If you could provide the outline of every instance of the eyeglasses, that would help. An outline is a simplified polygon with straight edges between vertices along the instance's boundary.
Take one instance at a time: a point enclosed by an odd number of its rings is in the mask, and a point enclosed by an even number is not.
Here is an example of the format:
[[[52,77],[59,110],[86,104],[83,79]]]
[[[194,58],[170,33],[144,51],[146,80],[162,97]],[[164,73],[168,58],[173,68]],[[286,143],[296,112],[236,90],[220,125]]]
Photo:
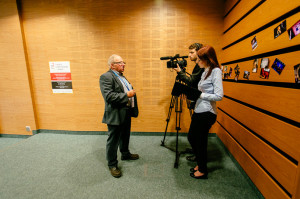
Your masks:
[[[126,65],[126,62],[122,61],[118,62],[112,62],[115,64],[122,64]]]

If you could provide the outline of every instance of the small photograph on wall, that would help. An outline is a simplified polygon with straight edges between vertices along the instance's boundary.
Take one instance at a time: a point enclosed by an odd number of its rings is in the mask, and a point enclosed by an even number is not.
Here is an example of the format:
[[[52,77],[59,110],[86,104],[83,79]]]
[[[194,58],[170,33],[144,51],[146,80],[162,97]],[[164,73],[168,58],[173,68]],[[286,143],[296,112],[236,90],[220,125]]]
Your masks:
[[[232,68],[230,67],[229,73],[229,77],[231,77],[232,73]]]
[[[263,68],[261,69],[260,78],[264,79],[268,79],[269,77],[270,72],[270,68]]]
[[[286,31],[286,20],[284,21],[278,26],[274,29],[274,39],[281,35],[282,33]]]
[[[226,79],[228,79],[228,76],[227,70],[228,66],[225,66],[221,65],[221,68],[223,72],[223,78]],[[227,77],[227,78],[226,78],[226,77]]]
[[[300,33],[300,20],[296,23],[289,29],[288,30],[289,39],[291,40],[292,39]]]
[[[229,77],[229,73],[224,73],[224,79],[228,79]]]
[[[300,64],[298,64],[294,66],[295,79],[295,83],[298,84],[300,84]]]
[[[261,63],[260,68],[261,66],[260,78],[267,79],[269,78],[270,71],[269,64],[269,58],[263,58],[261,59]]]
[[[263,68],[268,67],[269,63],[269,58],[263,58],[262,57],[261,62],[260,68]]]
[[[258,66],[258,62],[259,60],[258,59],[254,59],[253,64],[252,73],[257,73]]]
[[[252,50],[255,50],[257,46],[257,43],[256,36],[251,40]]]
[[[228,67],[229,66],[224,66],[223,71],[225,73],[227,73]]]
[[[237,81],[240,73],[239,69],[240,69],[239,65],[238,65],[234,68],[235,74],[235,78],[234,76],[235,81]]]
[[[278,59],[276,58],[273,64],[272,63],[272,68],[280,75],[285,66],[285,64]]]
[[[249,80],[250,72],[248,71],[244,71],[244,75],[243,78]]]

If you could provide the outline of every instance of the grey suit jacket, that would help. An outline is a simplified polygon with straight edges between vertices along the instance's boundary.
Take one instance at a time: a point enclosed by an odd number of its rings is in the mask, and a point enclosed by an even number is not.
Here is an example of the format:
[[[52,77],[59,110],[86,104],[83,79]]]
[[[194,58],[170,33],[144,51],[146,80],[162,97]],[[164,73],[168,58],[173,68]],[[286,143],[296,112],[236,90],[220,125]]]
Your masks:
[[[102,122],[111,125],[119,125],[123,123],[125,119],[126,113],[129,110],[132,117],[137,117],[138,115],[138,111],[137,98],[135,95],[134,100],[134,104],[135,104],[134,108],[129,108],[126,106],[129,100],[127,96],[127,93],[124,92],[124,89],[122,84],[118,77],[111,71],[113,70],[110,70],[100,76],[100,80],[99,80],[101,92],[105,102],[105,110]]]

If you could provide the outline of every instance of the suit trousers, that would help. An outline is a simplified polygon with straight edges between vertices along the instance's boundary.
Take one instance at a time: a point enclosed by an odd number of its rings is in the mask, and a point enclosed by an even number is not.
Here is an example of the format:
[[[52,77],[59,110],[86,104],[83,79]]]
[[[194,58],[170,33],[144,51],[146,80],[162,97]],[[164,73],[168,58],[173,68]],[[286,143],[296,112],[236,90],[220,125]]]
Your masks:
[[[193,113],[190,127],[188,135],[188,140],[192,147],[192,149],[196,157],[198,168],[198,170],[202,173],[207,173],[207,152],[208,134],[211,127],[215,122],[216,120],[216,115],[210,112],[204,112],[202,113]]]
[[[110,168],[118,166],[117,154],[118,146],[120,149],[120,153],[121,151],[122,156],[126,156],[130,154],[129,149],[130,132],[131,128],[131,116],[128,108],[125,119],[123,123],[119,125],[107,125],[108,127],[108,137],[106,147],[106,158],[108,162],[108,167]]]

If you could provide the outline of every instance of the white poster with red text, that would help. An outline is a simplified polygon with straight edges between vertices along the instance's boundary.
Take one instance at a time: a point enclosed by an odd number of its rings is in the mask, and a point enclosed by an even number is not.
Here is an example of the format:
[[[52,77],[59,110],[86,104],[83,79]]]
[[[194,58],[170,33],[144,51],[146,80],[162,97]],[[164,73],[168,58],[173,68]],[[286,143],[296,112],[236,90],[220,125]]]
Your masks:
[[[72,83],[70,67],[70,62],[68,61],[58,61],[56,62],[49,62],[50,70],[51,81],[53,93],[73,93],[72,87]]]

